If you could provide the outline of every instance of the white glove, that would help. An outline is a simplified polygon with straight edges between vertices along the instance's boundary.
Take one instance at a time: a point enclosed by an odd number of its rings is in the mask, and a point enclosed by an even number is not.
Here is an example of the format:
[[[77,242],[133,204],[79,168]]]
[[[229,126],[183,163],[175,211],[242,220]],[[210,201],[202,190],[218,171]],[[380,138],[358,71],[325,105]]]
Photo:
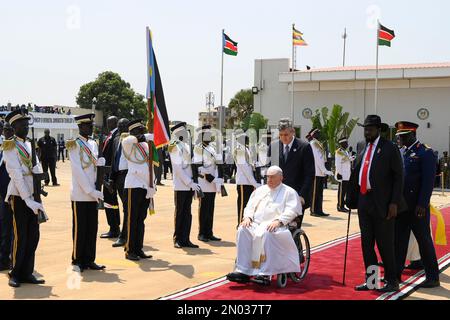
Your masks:
[[[32,169],[32,173],[34,174],[38,174],[43,173],[43,172],[42,168],[40,164],[35,165]]]
[[[144,133],[145,139],[148,143],[149,141],[153,141],[154,137],[154,135],[150,133],[146,133],[145,135]]]
[[[189,185],[190,188],[194,191],[200,191],[201,189],[201,187],[199,186],[200,185],[194,182],[191,182]]]
[[[224,184],[224,179],[222,178],[213,178],[215,179],[211,182],[214,183],[217,185],[219,185],[219,186]]]
[[[34,201],[31,197],[26,199],[25,198],[25,202],[28,207],[37,215],[39,210],[44,211],[43,205],[41,203]]]
[[[103,157],[101,157],[97,159],[97,167],[101,167],[105,166],[106,162],[105,158]]]
[[[155,188],[149,188],[151,187],[147,188],[146,200],[147,199],[153,198],[156,192]]]
[[[91,196],[98,202],[101,200],[104,200],[104,196],[102,192],[97,190],[95,190],[88,194]]]

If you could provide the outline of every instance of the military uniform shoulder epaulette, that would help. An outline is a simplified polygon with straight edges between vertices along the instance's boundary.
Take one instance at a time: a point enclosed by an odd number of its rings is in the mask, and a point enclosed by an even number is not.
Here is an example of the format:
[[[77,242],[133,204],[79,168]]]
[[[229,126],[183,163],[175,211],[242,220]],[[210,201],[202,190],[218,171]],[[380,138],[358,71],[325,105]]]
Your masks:
[[[14,149],[15,145],[15,140],[9,139],[11,140],[5,140],[4,139],[3,144],[2,146],[4,151],[8,151]]]
[[[71,150],[75,148],[76,146],[76,140],[74,139],[70,139],[72,140],[67,140],[66,144],[66,148],[69,150]]]
[[[129,133],[125,132],[126,133],[122,133],[120,136],[120,141],[121,141],[126,138],[130,135]]]
[[[168,147],[168,149],[169,153],[173,153],[172,152],[175,148],[178,142],[176,141],[174,141],[170,143]]]

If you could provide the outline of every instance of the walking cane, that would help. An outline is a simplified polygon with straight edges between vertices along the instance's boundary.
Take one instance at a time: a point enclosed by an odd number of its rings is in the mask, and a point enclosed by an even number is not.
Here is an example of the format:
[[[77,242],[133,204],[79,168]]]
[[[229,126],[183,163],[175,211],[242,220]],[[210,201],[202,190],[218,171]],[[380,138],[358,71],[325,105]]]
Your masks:
[[[343,280],[342,284],[345,286],[346,267],[347,256],[348,250],[348,245],[349,231],[350,225],[351,209],[349,209],[348,219],[347,230],[346,239],[345,252],[344,263]]]

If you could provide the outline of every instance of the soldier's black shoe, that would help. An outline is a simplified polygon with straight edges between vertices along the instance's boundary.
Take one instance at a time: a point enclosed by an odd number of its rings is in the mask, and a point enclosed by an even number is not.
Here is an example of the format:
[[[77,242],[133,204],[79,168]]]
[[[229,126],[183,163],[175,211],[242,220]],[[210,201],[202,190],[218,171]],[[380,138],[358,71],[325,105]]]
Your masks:
[[[359,285],[355,287],[355,291],[367,291],[371,290],[367,285],[366,283]]]
[[[125,256],[126,259],[133,261],[138,261],[140,260],[139,256],[133,253],[126,253]]]
[[[428,279],[419,285],[419,288],[432,288],[439,287],[440,285],[440,281],[438,280],[430,280]]]
[[[45,282],[45,280],[43,279],[37,279],[34,275],[30,275],[30,276],[24,279],[21,279],[21,283],[38,284],[44,284]]]
[[[10,279],[9,277],[8,285],[11,287],[16,288],[20,287],[20,283],[18,279],[15,277],[9,275]]]
[[[210,239],[202,235],[199,235],[198,238],[199,241],[208,242],[209,242]]]
[[[375,289],[379,292],[384,292],[382,293],[391,292],[395,292],[399,290],[399,285],[397,281],[393,282],[391,281],[390,283],[389,280],[386,284],[386,285],[379,289]]]
[[[220,241],[223,239],[213,236],[212,236],[208,239],[211,241]]]
[[[349,210],[345,208],[341,208],[337,207],[337,210],[340,212],[348,213],[349,211]]]
[[[318,217],[326,217],[330,215],[325,213],[321,212],[323,213],[311,213],[311,216]]]
[[[55,186],[60,186],[60,184],[58,183],[53,183],[53,186],[57,187]]]
[[[422,270],[424,268],[423,264],[421,260],[417,260],[415,261],[411,261],[411,263],[405,267],[405,269],[414,270]]]
[[[100,235],[100,238],[104,238],[102,239],[109,238],[107,239],[112,238],[118,238],[120,234],[118,233],[120,232],[114,232],[110,231],[106,233]]]
[[[246,283],[250,281],[250,277],[249,276],[242,273],[237,272],[234,272],[227,274],[226,279],[232,282],[242,283]]]
[[[185,246],[185,247],[192,248],[199,248],[199,246],[195,244],[190,241],[188,241],[188,242]]]
[[[121,247],[125,245],[126,243],[125,239],[118,238],[118,240],[112,244],[112,247]]]
[[[99,265],[94,262],[91,262],[91,263],[84,265],[85,270],[86,269],[97,270],[102,270],[106,268],[107,267],[103,265]]]
[[[146,259],[150,259],[154,256],[150,255],[148,255],[143,251],[141,251],[137,253],[137,255],[139,258]]]

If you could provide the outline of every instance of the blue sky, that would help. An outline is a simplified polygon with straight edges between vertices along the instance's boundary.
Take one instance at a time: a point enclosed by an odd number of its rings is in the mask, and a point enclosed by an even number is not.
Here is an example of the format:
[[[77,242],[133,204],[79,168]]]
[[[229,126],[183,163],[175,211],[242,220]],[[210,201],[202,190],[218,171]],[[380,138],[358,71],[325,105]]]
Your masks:
[[[297,28],[303,32],[309,46],[298,50],[298,66],[310,65],[314,67],[337,66],[342,63],[342,34],[345,26],[348,32],[347,65],[360,65],[375,64],[375,32],[372,25],[379,13],[383,25],[395,30],[397,36],[391,48],[380,48],[380,64],[416,63],[450,61],[450,41],[448,35],[450,31],[450,0],[413,1],[400,0],[392,1],[343,0],[339,1],[291,1],[287,0],[269,1],[234,1],[175,0],[157,1],[132,0],[128,1],[108,0],[12,1],[0,0],[0,104],[13,103],[25,103],[75,105],[75,97],[81,84],[92,80],[102,71],[111,70],[119,73],[138,92],[145,94],[146,78],[145,71],[146,63],[145,27],[149,25],[153,32],[155,49],[161,73],[170,119],[184,120],[197,125],[197,112],[205,108],[205,94],[209,91],[216,93],[216,106],[220,99],[221,28],[224,28],[229,36],[238,43],[239,53],[237,57],[225,56],[224,100],[226,104],[238,89],[251,87],[253,83],[254,59],[291,57],[291,24],[295,23]]]

